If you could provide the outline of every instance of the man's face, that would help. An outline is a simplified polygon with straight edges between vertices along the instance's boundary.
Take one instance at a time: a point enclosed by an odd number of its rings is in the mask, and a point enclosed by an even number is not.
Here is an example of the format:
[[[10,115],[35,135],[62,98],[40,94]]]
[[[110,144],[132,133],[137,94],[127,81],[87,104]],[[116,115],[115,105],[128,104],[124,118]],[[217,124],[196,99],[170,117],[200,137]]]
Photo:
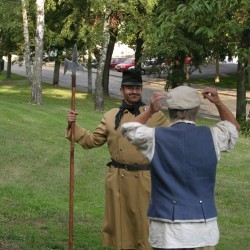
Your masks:
[[[127,104],[133,104],[137,102],[141,99],[142,87],[143,86],[127,86],[125,85],[120,88],[121,93],[124,97],[124,101],[125,100]]]

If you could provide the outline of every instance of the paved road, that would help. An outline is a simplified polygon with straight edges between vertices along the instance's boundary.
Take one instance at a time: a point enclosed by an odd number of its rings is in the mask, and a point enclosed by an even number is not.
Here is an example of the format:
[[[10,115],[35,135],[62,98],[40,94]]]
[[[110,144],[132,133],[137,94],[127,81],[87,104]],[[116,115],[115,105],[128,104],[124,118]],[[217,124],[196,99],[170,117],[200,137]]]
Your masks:
[[[207,118],[219,120],[219,116],[217,110],[213,104],[206,100],[202,98],[201,97],[201,102],[199,114],[202,116]],[[234,90],[229,91],[225,92],[226,91],[219,91],[220,97],[221,99],[234,114],[235,116],[236,112],[236,91]],[[144,84],[144,92],[143,94],[144,100],[149,100],[152,93],[152,92],[162,90],[164,85],[158,83],[154,84],[154,83],[147,84],[148,83]],[[197,85],[190,85],[195,88],[199,91],[201,91],[201,86],[197,87]]]
[[[149,103],[150,97],[154,91],[164,91],[164,87],[165,81],[162,79],[154,78],[146,76],[143,76],[144,87],[143,95],[142,97],[144,102]],[[122,74],[118,72],[111,70],[110,73],[110,95],[121,99],[120,91],[120,87]],[[236,90],[232,90],[224,91],[220,90],[219,92],[222,100],[229,108],[235,115],[236,112]],[[206,100],[202,100],[200,111],[200,115],[209,118],[215,119],[219,119],[217,111],[213,104],[210,103]],[[87,91],[88,82],[87,79],[87,72],[77,71],[76,82],[77,88],[78,90]],[[196,72],[193,73],[191,78],[202,77],[210,77],[215,75],[215,66],[201,67],[202,73]],[[53,79],[53,69],[52,65],[43,66],[42,82],[52,83]],[[227,75],[236,73],[237,68],[236,64],[229,63],[227,64],[220,64],[220,71],[221,75]],[[71,73],[67,72],[65,76],[63,73],[63,68],[60,68],[60,79],[59,84],[60,86],[70,88],[71,86]],[[12,68],[12,72],[21,75],[25,75],[25,70],[24,66],[19,67],[16,63]],[[92,76],[93,88],[93,92],[95,87],[96,71],[97,70],[93,70]],[[193,85],[194,88],[198,86]]]

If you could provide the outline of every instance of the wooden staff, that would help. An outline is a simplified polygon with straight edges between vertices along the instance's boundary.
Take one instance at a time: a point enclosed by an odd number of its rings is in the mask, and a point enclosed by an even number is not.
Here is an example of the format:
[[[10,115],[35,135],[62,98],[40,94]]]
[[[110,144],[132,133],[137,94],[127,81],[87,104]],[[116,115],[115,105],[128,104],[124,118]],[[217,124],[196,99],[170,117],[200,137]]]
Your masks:
[[[73,211],[74,205],[73,207],[74,201],[74,153],[75,133],[75,122],[71,122],[71,130],[70,151],[70,170],[69,199],[69,239],[68,243],[69,247],[69,250],[73,250]],[[77,54],[77,47],[75,44],[73,51],[72,61],[65,59],[64,64],[64,74],[66,73],[68,69],[72,69],[72,87],[71,106],[71,110],[75,112],[75,103],[76,83],[76,70],[79,69],[83,70],[83,67],[78,63]]]

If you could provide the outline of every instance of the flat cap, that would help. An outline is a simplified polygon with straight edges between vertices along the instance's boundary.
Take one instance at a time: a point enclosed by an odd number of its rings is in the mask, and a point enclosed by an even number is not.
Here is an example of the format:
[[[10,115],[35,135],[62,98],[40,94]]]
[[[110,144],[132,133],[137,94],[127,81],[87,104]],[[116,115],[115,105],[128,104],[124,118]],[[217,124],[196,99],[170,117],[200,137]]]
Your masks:
[[[197,91],[194,89],[190,87],[186,86],[179,86],[175,88],[170,90],[167,94],[166,98],[166,102],[168,109],[178,109],[182,110],[187,109],[191,109],[199,106],[201,102],[200,97]]]

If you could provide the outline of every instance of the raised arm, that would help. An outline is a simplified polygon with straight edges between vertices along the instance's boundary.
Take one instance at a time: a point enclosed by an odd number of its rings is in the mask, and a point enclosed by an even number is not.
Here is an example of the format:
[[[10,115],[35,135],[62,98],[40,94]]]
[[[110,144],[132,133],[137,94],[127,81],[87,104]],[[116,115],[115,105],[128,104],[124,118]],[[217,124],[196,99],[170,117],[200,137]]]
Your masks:
[[[220,99],[218,93],[216,89],[211,87],[207,87],[202,90],[202,95],[204,99],[208,99],[211,103],[215,104],[216,107],[219,113],[221,120],[226,120],[230,122],[235,125],[237,130],[239,131],[240,130],[240,126],[233,114],[225,105]]]
[[[133,121],[136,122],[138,122],[142,124],[145,124],[150,117],[155,113],[159,111],[163,105],[162,103],[159,103],[160,98],[161,99],[165,99],[166,97],[165,95],[159,92],[155,92],[152,96],[150,101],[150,105],[148,109],[139,115],[135,117]]]

